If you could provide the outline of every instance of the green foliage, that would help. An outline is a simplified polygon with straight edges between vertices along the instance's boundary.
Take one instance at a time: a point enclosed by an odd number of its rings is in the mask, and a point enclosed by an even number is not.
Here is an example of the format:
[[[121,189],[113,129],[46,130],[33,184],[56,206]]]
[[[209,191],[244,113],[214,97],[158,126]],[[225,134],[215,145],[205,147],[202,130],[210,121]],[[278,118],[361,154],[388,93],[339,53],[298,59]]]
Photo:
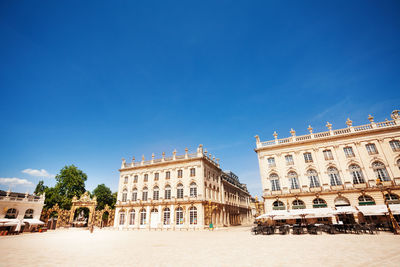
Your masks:
[[[38,195],[42,195],[48,187],[44,185],[44,181],[42,180],[40,180],[37,185],[35,189],[34,194]]]
[[[97,209],[100,210],[104,209],[104,208],[106,204],[112,207],[116,204],[115,203],[114,197],[111,190],[106,185],[102,184],[100,184],[93,190],[92,195],[97,197]]]
[[[52,207],[57,203],[60,205],[62,201],[62,198],[57,189],[53,187],[47,187],[45,190],[45,208],[48,209]]]
[[[70,209],[72,204],[71,200],[75,196],[80,197],[85,191],[85,181],[87,180],[87,176],[84,172],[80,170],[74,165],[65,166],[56,177],[57,183],[55,187],[56,190],[61,197],[61,201],[59,202],[59,206],[64,209]]]

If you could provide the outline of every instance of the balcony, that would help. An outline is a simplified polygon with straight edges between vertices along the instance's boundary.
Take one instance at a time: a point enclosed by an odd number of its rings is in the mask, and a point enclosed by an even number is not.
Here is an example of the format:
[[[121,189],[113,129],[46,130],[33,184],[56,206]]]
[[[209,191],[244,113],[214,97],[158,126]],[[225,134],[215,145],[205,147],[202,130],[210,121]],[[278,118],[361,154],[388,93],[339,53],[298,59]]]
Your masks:
[[[354,188],[360,189],[368,187],[367,186],[367,184],[365,183],[361,183],[357,184],[353,184]]]

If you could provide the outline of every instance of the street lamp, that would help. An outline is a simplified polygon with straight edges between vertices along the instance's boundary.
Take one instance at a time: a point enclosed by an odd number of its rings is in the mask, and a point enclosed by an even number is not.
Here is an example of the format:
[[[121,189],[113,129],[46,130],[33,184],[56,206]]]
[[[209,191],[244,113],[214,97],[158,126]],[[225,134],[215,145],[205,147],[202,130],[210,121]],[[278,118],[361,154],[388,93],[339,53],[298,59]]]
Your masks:
[[[388,191],[388,194],[390,194],[388,190],[383,187],[383,185],[381,179],[377,178],[376,180],[376,184],[379,188],[382,194],[384,201],[385,205],[386,204],[390,221],[392,225],[394,234],[400,234],[400,228],[392,213],[391,208],[390,210],[389,204],[384,194],[385,189],[387,191]]]

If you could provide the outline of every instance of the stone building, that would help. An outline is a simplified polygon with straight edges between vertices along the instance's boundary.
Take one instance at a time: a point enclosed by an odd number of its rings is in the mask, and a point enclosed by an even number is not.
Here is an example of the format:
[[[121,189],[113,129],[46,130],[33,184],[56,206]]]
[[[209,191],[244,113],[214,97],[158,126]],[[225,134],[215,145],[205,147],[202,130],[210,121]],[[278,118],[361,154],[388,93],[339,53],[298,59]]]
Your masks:
[[[7,228],[8,230],[13,229],[19,231],[22,225],[26,228],[23,230],[29,230],[33,227],[44,223],[39,220],[43,208],[45,199],[44,195],[39,196],[33,195],[26,193],[20,193],[0,190],[0,227]]]
[[[145,161],[144,156],[140,162],[135,162],[134,158],[130,164],[123,160],[121,167],[117,202],[114,223],[114,227],[125,228],[165,228],[169,229],[186,228],[203,228],[211,223],[216,227],[251,223],[250,196],[245,185],[240,183],[238,177],[231,172],[223,172],[220,167],[219,160],[207,153],[200,144],[195,153],[189,153],[186,148],[184,155],[177,155],[175,150],[172,157],[166,157],[164,152],[161,158],[155,160],[154,153],[151,160]]]
[[[312,126],[308,127],[309,134],[300,136],[292,129],[288,138],[278,139],[276,132],[274,134],[274,140],[263,142],[256,135],[256,152],[258,156],[264,200],[265,212],[278,210],[310,209],[327,207],[337,211],[346,206],[349,214],[353,210],[350,220],[360,221],[377,220],[379,215],[387,214],[384,196],[389,204],[398,204],[400,191],[400,118],[399,111],[393,111],[391,115],[392,120],[388,120],[381,122],[375,122],[372,116],[368,117],[370,123],[359,126],[353,126],[350,119],[346,120],[347,128],[333,130],[330,123],[325,124],[329,131],[314,133]],[[398,205],[393,205],[393,214],[399,214]],[[337,216],[331,219],[336,220]]]

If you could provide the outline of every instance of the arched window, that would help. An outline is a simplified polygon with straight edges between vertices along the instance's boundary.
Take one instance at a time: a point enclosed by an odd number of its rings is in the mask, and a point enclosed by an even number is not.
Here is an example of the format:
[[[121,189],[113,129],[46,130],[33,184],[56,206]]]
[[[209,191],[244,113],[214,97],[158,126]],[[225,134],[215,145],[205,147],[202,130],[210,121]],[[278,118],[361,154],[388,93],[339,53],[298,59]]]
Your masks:
[[[330,178],[330,180],[331,186],[335,186],[342,185],[342,184],[339,173],[337,169],[333,167],[329,167],[328,170],[328,174]]]
[[[33,218],[34,210],[32,209],[27,209],[24,216],[25,219],[31,219]]]
[[[327,207],[326,201],[320,198],[315,198],[313,201],[313,208],[320,208]]]
[[[182,184],[178,184],[177,187],[177,198],[183,198],[183,186]]]
[[[400,170],[400,159],[399,160],[398,159],[396,163],[397,165]]]
[[[124,225],[125,223],[125,212],[123,211],[124,212],[120,212],[119,226],[120,225]]]
[[[137,190],[135,187],[132,192],[132,201],[137,201]]]
[[[288,175],[291,188],[292,189],[299,189],[299,183],[297,173],[292,171],[293,172],[289,172]]]
[[[307,171],[307,175],[309,179],[310,185],[311,188],[318,187],[320,187],[320,184],[317,172],[315,170],[311,169]]]
[[[197,197],[197,186],[195,182],[192,182],[190,185],[190,197]]]
[[[170,210],[169,208],[165,208],[163,214],[163,224],[166,225],[170,225]]]
[[[5,218],[11,219],[15,219],[17,216],[17,210],[13,208],[11,208],[7,210]]]
[[[346,206],[350,206],[350,203],[348,199],[344,197],[337,197],[334,202],[336,208],[337,207]]]
[[[159,198],[159,187],[157,186],[156,185],[153,189],[153,200],[158,200]]]
[[[190,221],[190,225],[196,225],[197,223],[197,208],[195,207],[191,207],[189,210]]]
[[[273,210],[284,210],[285,208],[285,206],[283,202],[278,200],[274,202],[273,203]]]
[[[376,179],[379,179],[381,181],[390,181],[390,178],[388,174],[384,164],[378,161],[374,162],[373,161],[372,166],[373,167],[376,177]]]
[[[305,203],[301,200],[294,200],[292,203],[292,208],[295,209],[305,209]]]
[[[127,191],[125,188],[123,191],[122,198],[122,202],[126,202],[127,200]]]
[[[281,190],[279,180],[279,178],[277,174],[274,173],[269,176],[269,177],[271,184],[271,189],[272,191],[276,191]]]
[[[360,206],[367,205],[375,205],[375,202],[373,198],[367,195],[360,195],[362,196],[358,197],[359,204]]]
[[[179,206],[176,210],[176,225],[182,225],[183,223],[183,209],[180,207]]]
[[[165,188],[165,194],[164,198],[167,199],[171,199],[171,186],[169,185],[168,184]]]
[[[140,212],[140,225],[145,225],[146,223],[146,214],[147,216],[146,211],[145,209],[141,209]]]
[[[135,210],[131,210],[129,218],[129,223],[130,225],[134,225],[135,223]]]
[[[395,194],[391,194],[393,193],[389,194],[385,194],[385,198],[389,205],[390,204],[400,204],[399,196]]]
[[[354,164],[352,165],[350,165],[349,168],[351,174],[353,178],[353,182],[354,184],[358,184],[365,183],[364,177],[360,167],[358,165]]]
[[[148,195],[148,188],[146,187],[144,187],[142,193],[142,199],[143,201],[147,201]]]

